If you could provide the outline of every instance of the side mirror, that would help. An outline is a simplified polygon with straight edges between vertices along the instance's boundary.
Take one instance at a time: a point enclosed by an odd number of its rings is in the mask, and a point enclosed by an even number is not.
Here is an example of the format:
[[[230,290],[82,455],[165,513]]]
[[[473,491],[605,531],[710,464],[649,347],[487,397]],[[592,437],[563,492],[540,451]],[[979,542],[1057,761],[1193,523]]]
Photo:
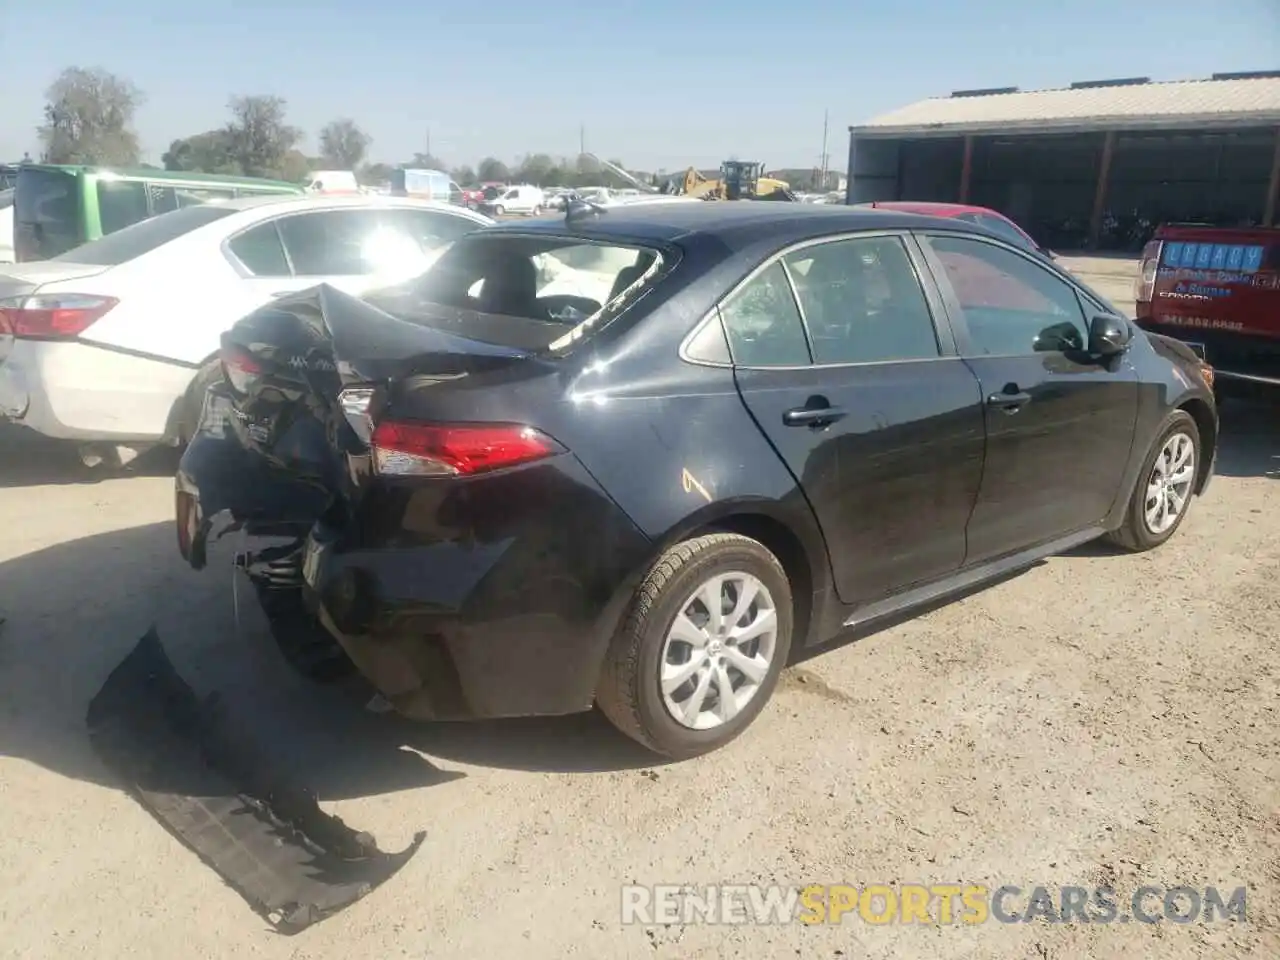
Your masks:
[[[1131,326],[1122,318],[1106,314],[1093,317],[1089,325],[1089,352],[1099,357],[1109,357],[1121,354],[1129,348],[1133,335]]]

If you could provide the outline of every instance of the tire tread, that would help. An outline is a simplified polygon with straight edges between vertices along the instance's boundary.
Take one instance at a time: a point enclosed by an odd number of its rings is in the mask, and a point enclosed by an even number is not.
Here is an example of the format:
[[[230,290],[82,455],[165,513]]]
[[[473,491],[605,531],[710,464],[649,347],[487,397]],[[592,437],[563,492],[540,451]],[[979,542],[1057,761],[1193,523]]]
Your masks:
[[[610,644],[603,663],[596,693],[596,704],[609,720],[622,732],[655,752],[663,751],[647,728],[640,713],[638,684],[643,680],[639,664],[642,644],[652,610],[660,601],[667,585],[684,569],[710,551],[719,548],[740,546],[763,558],[767,557],[785,581],[785,570],[773,555],[756,540],[735,533],[710,533],[678,543],[661,556],[651,569],[638,589],[621,626]]]
[[[1158,433],[1145,458],[1134,489],[1130,495],[1123,521],[1119,527],[1107,533],[1104,539],[1126,552],[1137,553],[1153,549],[1170,539],[1180,527],[1190,506],[1189,502],[1173,527],[1158,539],[1152,538],[1146,534],[1142,512],[1145,498],[1146,480],[1151,471],[1155,458],[1170,435],[1177,429],[1188,430],[1195,445],[1197,472],[1200,468],[1203,452],[1201,445],[1202,438],[1197,424],[1192,416],[1184,410],[1178,408],[1170,417]],[[1188,499],[1194,495],[1194,483]]]

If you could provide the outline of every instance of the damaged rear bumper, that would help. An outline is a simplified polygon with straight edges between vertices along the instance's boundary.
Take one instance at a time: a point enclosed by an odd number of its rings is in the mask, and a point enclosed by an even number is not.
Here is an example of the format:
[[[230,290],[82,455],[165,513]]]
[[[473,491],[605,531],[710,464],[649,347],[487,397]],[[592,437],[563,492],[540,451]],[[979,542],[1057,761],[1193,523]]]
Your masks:
[[[370,834],[355,831],[320,809],[313,792],[282,777],[274,765],[256,748],[251,731],[239,727],[214,696],[200,700],[172,666],[153,627],[115,669],[89,705],[86,720],[94,751],[152,815],[214,870],[281,933],[295,933],[357,901],[396,873],[417,850],[425,835],[419,832],[406,850],[392,854],[381,852]]]
[[[593,491],[594,481],[572,457],[563,457],[550,464],[468,486],[406,485],[373,492],[339,530],[320,521],[312,528],[303,551],[302,570],[307,603],[347,655],[400,714],[417,719],[466,719],[565,714],[591,709],[603,656],[651,554],[652,544],[611,500]],[[526,509],[530,497],[546,508]]]

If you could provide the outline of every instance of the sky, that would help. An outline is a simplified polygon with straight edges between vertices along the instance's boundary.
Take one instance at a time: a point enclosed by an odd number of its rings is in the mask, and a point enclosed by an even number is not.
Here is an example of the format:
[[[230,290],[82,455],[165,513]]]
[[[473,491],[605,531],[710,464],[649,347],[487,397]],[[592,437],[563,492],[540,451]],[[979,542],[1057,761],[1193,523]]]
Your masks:
[[[758,160],[773,168],[818,166],[823,148],[824,115],[829,116],[828,152],[832,168],[843,168],[849,126],[917,100],[962,89],[1008,86],[1035,89],[1105,78],[1191,79],[1217,72],[1280,68],[1280,0],[1162,0],[1154,4],[1096,0],[793,0],[784,3],[644,0],[434,3],[417,0],[222,0],[208,5],[145,0],[0,2],[0,162],[38,154],[36,131],[48,86],[66,66],[102,67],[133,81],[147,96],[135,119],[146,159],[156,163],[173,139],[223,125],[231,95],[274,94],[287,99],[290,122],[307,131],[308,149],[327,120],[351,116],[373,137],[369,159],[400,162],[428,149],[453,167],[492,155],[509,163],[530,152],[573,157],[580,147],[640,170],[717,166],[725,158]]]

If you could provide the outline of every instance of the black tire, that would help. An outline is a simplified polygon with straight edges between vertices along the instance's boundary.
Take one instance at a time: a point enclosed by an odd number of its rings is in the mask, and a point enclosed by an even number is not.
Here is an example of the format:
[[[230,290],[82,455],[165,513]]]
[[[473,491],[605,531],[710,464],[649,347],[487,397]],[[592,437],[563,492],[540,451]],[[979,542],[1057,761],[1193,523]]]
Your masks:
[[[493,206],[493,216],[496,218],[500,218],[505,212],[505,208],[500,204]]]
[[[198,429],[206,392],[209,387],[223,381],[225,376],[220,360],[216,358],[206,362],[197,373],[189,385],[180,402],[181,406],[178,417],[176,436],[177,443],[180,448],[188,444]]]
[[[637,592],[624,623],[612,641],[602,668],[596,698],[598,707],[619,730],[655,752],[673,759],[684,759],[712,751],[732,741],[754,720],[771,696],[789,653],[793,626],[792,592],[786,573],[776,557],[759,542],[738,534],[720,533],[696,537],[673,546],[653,566]],[[772,658],[757,691],[733,718],[711,729],[695,730],[676,721],[666,707],[659,682],[665,635],[694,590],[716,572],[745,572],[759,579],[772,597],[778,620]]]
[[[1186,411],[1178,410],[1172,415],[1158,434],[1145,459],[1129,501],[1121,526],[1107,535],[1107,539],[1115,545],[1132,552],[1143,552],[1159,546],[1172,537],[1187,515],[1199,475],[1201,458],[1201,438],[1195,421]],[[1193,479],[1184,504],[1171,526],[1159,532],[1154,532],[1146,520],[1145,504],[1149,482],[1152,477],[1157,459],[1170,439],[1179,432],[1188,436],[1193,444],[1192,461]]]
[[[536,205],[531,209],[531,216],[536,217],[540,216],[542,212],[542,206]]]

